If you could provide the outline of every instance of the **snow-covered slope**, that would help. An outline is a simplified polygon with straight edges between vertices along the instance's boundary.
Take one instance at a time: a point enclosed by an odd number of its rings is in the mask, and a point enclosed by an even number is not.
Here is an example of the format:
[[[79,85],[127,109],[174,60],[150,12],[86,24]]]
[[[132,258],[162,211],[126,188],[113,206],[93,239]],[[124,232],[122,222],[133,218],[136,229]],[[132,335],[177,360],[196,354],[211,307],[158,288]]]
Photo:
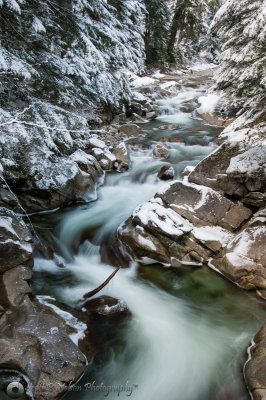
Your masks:
[[[134,72],[139,72],[143,69],[144,49],[142,37],[143,32],[144,8],[140,3],[132,0],[124,2],[119,0],[94,0],[90,1],[80,0],[35,1],[23,0],[0,0],[1,18],[1,39],[0,68],[2,79],[2,97],[4,104],[10,97],[10,92],[29,101],[34,97],[41,98],[51,102],[66,106],[89,105],[100,102],[116,104],[123,95],[122,91],[127,94],[127,84],[123,69],[127,68]]]
[[[2,173],[11,188],[20,198],[24,196],[23,206],[29,210],[52,208],[67,202],[81,199],[77,185],[83,190],[93,186],[93,182],[102,172],[95,158],[90,155],[82,155],[82,160],[76,160],[77,149],[92,152],[89,144],[91,124],[99,121],[99,114],[110,112],[129,98],[130,92],[128,81],[128,73],[142,73],[144,66],[144,44],[143,40],[145,9],[141,2],[116,0],[0,0],[0,17],[1,21],[0,34],[1,45],[0,50],[0,181],[3,185],[5,194],[8,188],[1,178]],[[57,191],[56,202],[46,193]],[[45,180],[50,183],[49,188],[41,183]],[[32,204],[32,198],[39,198],[43,201],[36,200]],[[29,193],[30,204],[25,200]],[[5,202],[1,191],[0,200]]]

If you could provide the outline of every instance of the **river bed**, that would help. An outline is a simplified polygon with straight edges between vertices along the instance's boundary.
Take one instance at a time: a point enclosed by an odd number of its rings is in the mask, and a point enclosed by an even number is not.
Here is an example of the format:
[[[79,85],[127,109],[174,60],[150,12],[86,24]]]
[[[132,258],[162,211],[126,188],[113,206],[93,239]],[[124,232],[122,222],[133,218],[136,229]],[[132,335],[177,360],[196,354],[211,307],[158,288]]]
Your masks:
[[[114,340],[110,340],[87,371],[77,387],[65,397],[69,400],[102,399],[107,398],[113,400],[119,397],[114,386],[121,386],[120,398],[130,397],[135,400],[245,400],[250,398],[245,386],[242,371],[244,360],[248,357],[245,353],[251,339],[265,320],[265,311],[261,302],[250,294],[239,289],[207,267],[197,268],[188,266],[177,269],[154,265],[137,265],[133,262],[129,269],[122,269],[101,293],[125,300],[133,316],[121,326]],[[112,266],[102,261],[101,247],[107,249],[119,225],[130,216],[136,206],[152,197],[163,183],[156,176],[162,165],[173,165],[177,179],[185,167],[194,165],[216,148],[215,140],[221,130],[195,118],[194,110],[197,106],[197,98],[205,94],[209,83],[196,74],[190,79],[193,87],[182,87],[177,94],[157,102],[157,108],[160,114],[157,119],[138,125],[144,130],[144,135],[127,140],[131,157],[131,168],[125,173],[106,173],[104,184],[98,190],[98,199],[87,204],[78,205],[52,214],[40,214],[32,219],[36,227],[55,227],[55,239],[61,250],[63,269],[54,261],[36,256],[32,286],[36,294],[51,296],[70,305],[76,304],[84,294],[101,284],[113,270]],[[169,152],[169,158],[164,160],[153,158],[152,151],[154,146],[163,141]],[[165,125],[179,125],[174,129],[166,129]],[[110,389],[96,391],[102,385]],[[189,112],[184,112],[184,107],[190,107]]]

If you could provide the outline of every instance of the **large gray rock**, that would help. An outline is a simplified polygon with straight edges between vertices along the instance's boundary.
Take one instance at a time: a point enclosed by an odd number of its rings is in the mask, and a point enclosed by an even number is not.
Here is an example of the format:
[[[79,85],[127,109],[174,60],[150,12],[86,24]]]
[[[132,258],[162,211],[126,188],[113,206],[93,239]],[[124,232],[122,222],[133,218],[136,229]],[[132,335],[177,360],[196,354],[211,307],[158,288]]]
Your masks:
[[[163,146],[158,144],[158,146],[157,144],[153,150],[153,156],[157,158],[166,158],[166,160],[169,156],[168,150]]]
[[[28,379],[32,388],[34,399],[39,400],[48,400],[57,399],[67,392],[69,385],[74,383],[83,374],[86,364],[86,359],[77,346],[78,337],[82,337],[87,326],[80,322],[69,313],[62,313],[61,309],[44,304],[44,298],[40,302],[31,294],[31,290],[27,282],[32,276],[31,268],[24,266],[18,266],[0,275],[0,306],[2,310],[0,321],[0,368],[15,370],[25,375]]]
[[[119,227],[118,232],[118,236],[123,245],[127,250],[130,255],[136,260],[141,261],[147,263],[158,262],[170,265],[171,262],[169,253],[163,244],[153,235],[149,232],[145,231],[144,228],[138,225],[136,226],[133,224],[131,218]]]
[[[265,292],[266,286],[266,255],[265,251],[266,229],[266,220],[265,211],[258,212],[251,220],[247,222],[252,212],[240,203],[235,203],[210,188],[183,182],[176,181],[164,186],[153,199],[137,207],[131,217],[118,229],[118,237],[129,253],[134,259],[143,263],[158,262],[174,266],[181,264],[194,265],[200,265],[206,263],[218,270],[225,276],[239,286],[246,289],[258,289]]]
[[[0,208],[0,273],[10,269],[20,264],[24,264],[33,265],[33,239],[31,234],[27,226],[21,218],[17,216],[14,212],[5,208]]]
[[[141,128],[138,125],[134,124],[126,124],[119,126],[119,132],[124,135],[135,135],[142,134],[143,132]]]
[[[265,246],[266,240],[266,209],[255,214],[254,216],[247,225],[239,234],[238,233],[219,254],[215,256],[211,263],[214,267],[231,280],[243,288],[250,290],[250,289],[266,290],[266,250]]]
[[[114,149],[113,154],[114,155],[116,160],[114,164],[114,167],[119,171],[121,171],[129,168],[130,159],[128,150],[125,144],[125,143],[122,142]]]
[[[175,172],[174,168],[172,166],[166,165],[161,168],[157,176],[158,176],[159,179],[164,180],[170,180],[174,178]]]
[[[94,189],[94,181],[103,174],[102,169],[95,157],[80,150],[78,150],[69,157],[58,157],[53,160],[45,159],[41,161],[40,165],[33,164],[31,170],[30,175],[19,188],[19,198],[24,208],[28,211],[39,211],[57,208],[60,206],[69,204],[75,201],[86,201],[88,198],[88,193]]]
[[[171,208],[179,214],[186,218],[196,226],[213,225],[218,225],[227,230],[233,231],[239,228],[243,223],[249,219],[252,213],[247,207],[245,207],[240,203],[235,203],[210,188],[203,186],[177,181],[175,181],[170,184],[163,186],[159,192],[154,196],[157,198],[161,198],[165,205]]]
[[[240,199],[243,203],[254,206],[260,207],[265,206],[266,202],[266,147],[259,142],[257,146],[245,144],[244,140],[236,142],[227,141],[198,164],[194,170],[189,176],[189,182],[207,186],[220,191],[229,196]]]

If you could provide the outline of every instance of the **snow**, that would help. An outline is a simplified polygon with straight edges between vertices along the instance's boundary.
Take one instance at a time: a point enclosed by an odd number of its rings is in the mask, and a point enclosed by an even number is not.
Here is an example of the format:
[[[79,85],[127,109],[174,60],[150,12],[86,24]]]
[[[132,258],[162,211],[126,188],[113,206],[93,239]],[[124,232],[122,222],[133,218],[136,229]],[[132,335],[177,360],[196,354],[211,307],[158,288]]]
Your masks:
[[[224,229],[220,227],[216,226],[206,226],[202,227],[194,227],[193,229],[193,233],[196,238],[197,239],[203,242],[212,241],[216,241],[221,243],[222,247],[224,247],[233,239],[233,235],[231,233]]]
[[[95,137],[90,138],[88,141],[89,145],[91,145],[93,147],[97,147],[101,149],[104,149],[106,146],[104,142],[104,141],[101,140],[94,136]]]
[[[70,334],[69,335],[70,340],[71,339],[74,344],[78,346],[78,342],[86,336],[85,332],[87,329],[87,325],[84,323],[80,321],[75,317],[73,316],[68,312],[62,310],[58,307],[53,304],[50,303],[51,300],[56,301],[55,299],[49,296],[43,296],[39,295],[37,296],[36,296],[38,301],[42,304],[50,308],[65,321],[67,325],[75,330],[76,331]]]
[[[147,77],[138,77],[131,82],[131,86],[133,86],[135,88],[140,88],[142,87],[151,85],[155,83],[155,79],[145,76]]]
[[[14,220],[10,217],[1,216],[0,223],[0,228],[2,228],[9,232],[13,235],[19,239],[19,237],[15,231],[12,225],[12,222]]]
[[[37,33],[40,32],[46,32],[46,29],[42,23],[40,19],[35,16],[34,15],[33,24],[33,28]]]
[[[213,63],[200,62],[200,61],[195,63],[189,68],[192,70],[196,72],[197,71],[202,71],[210,69],[217,68],[217,65]]]
[[[235,172],[250,174],[255,173],[261,170],[266,174],[266,149],[263,145],[262,147],[258,146],[258,147],[251,148],[244,152],[245,153],[240,154],[233,158],[231,158],[229,166],[226,171],[228,175],[229,174]]]
[[[137,236],[137,240],[141,246],[148,247],[150,250],[155,251],[156,251],[156,247],[151,240],[148,239],[139,234]]]
[[[165,74],[158,72],[155,73],[151,76],[156,79],[160,79],[165,77]]]
[[[174,86],[178,86],[178,82],[174,81],[170,81],[160,84],[160,88],[162,89],[166,89],[170,88]]]
[[[195,110],[200,114],[211,113],[215,111],[215,108],[220,98],[221,97],[214,93],[210,93],[205,96],[202,96],[198,98],[199,104],[200,102],[200,107]]]
[[[132,214],[133,220],[137,220],[141,225],[145,227],[149,226],[149,227],[159,231],[163,234],[169,235],[172,237],[177,238],[184,235],[192,230],[192,225],[178,214],[171,209],[164,207],[157,203],[150,202],[146,202],[136,208]]]
[[[127,310],[127,306],[126,302],[122,300],[118,300],[118,303],[112,306],[105,305],[104,308],[105,313],[107,313],[108,314],[113,312],[114,311],[122,312]]]
[[[136,101],[145,101],[145,102],[149,100],[141,93],[136,91],[133,91],[132,94],[132,99]]]

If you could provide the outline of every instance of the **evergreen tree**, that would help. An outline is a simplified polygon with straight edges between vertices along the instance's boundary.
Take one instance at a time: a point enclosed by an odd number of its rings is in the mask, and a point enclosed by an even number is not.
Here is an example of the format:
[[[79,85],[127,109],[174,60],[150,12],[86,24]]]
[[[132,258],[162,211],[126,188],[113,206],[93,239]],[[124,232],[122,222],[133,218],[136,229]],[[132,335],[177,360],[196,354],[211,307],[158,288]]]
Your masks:
[[[183,61],[183,56],[180,44],[183,39],[189,40],[197,38],[203,33],[207,34],[207,28],[206,23],[208,22],[210,15],[214,15],[220,4],[220,0],[176,0],[173,16],[171,24],[167,52],[169,63],[174,63],[177,61]]]
[[[144,0],[145,5],[147,10],[146,19],[145,45],[146,51],[146,60],[147,64],[162,63],[166,62],[166,53],[168,37],[170,21],[171,18],[170,13],[170,9],[167,2],[164,0]]]
[[[265,22],[265,2],[262,0],[243,0],[240,2],[237,0],[226,0],[215,16],[211,28],[211,32],[219,39],[222,44],[222,52],[220,58],[220,64],[217,76],[217,89],[222,90],[226,96],[224,108],[235,112],[241,109],[253,114],[254,110],[259,112],[261,119],[265,103],[265,67],[266,63],[265,50],[265,39],[266,35]]]

